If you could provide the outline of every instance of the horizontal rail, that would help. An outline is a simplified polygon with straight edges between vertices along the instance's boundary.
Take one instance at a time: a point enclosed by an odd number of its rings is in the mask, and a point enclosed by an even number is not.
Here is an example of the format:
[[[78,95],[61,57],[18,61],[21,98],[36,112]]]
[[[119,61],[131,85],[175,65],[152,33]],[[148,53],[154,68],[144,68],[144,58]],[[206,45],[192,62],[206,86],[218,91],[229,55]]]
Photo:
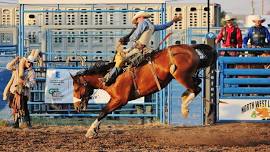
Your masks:
[[[220,72],[224,74],[222,75],[270,75],[270,69],[225,69],[222,71]]]
[[[265,85],[269,84],[270,86],[270,78],[224,78],[224,83],[229,84],[267,84]]]
[[[252,52],[257,51],[255,52],[260,51],[270,51],[270,48],[218,48],[217,50],[218,52],[223,51],[250,51]]]
[[[248,95],[248,96],[244,94],[241,94],[241,96],[235,96],[221,95],[219,99],[269,99],[270,97],[268,96],[261,96],[255,95],[257,96],[252,96]]]
[[[74,50],[74,53],[70,52],[65,52],[61,51],[61,53],[55,52],[47,52],[43,54],[48,55],[55,55],[70,56],[77,56],[75,55],[80,56],[98,56],[105,55],[103,56],[108,55],[112,55],[116,54],[111,52],[113,51],[100,52],[102,53],[90,52],[86,53],[76,52]]]
[[[141,11],[150,12],[162,12],[161,8],[160,10],[65,10],[57,9],[55,10],[25,10],[22,12],[27,13],[48,13],[46,12],[51,13],[77,13],[75,12],[84,13],[91,13],[89,12],[96,13],[120,13],[137,12]]]
[[[219,62],[222,63],[232,64],[241,63],[270,63],[270,57],[219,57]]]
[[[250,93],[259,94],[270,94],[270,87],[237,87],[235,88],[232,87],[228,88],[224,88],[224,90],[223,90],[226,95],[226,93],[231,94],[246,94]]]
[[[50,117],[63,117],[61,116],[68,117],[95,117],[100,115],[98,114],[30,114],[31,116],[35,116]],[[155,117],[158,115],[154,114],[110,114],[107,116],[112,116],[127,117]]]

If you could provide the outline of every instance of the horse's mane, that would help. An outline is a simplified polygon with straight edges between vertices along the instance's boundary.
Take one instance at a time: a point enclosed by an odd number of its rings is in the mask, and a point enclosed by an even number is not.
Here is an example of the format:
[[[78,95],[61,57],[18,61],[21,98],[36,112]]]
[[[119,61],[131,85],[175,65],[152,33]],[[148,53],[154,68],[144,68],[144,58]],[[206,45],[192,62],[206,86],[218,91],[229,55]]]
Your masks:
[[[97,74],[101,74],[103,75],[107,73],[109,69],[113,67],[115,63],[114,62],[98,61],[100,62],[96,62],[92,67],[88,67],[87,69],[81,70],[78,72],[77,72],[75,76],[93,75]]]

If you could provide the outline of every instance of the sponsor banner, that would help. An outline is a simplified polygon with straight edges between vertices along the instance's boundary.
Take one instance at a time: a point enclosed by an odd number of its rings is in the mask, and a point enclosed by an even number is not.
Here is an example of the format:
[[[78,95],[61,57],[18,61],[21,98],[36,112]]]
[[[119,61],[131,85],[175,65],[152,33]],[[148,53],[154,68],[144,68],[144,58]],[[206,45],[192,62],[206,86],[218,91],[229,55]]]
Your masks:
[[[75,75],[78,70],[58,69],[48,69],[46,75],[45,97],[45,103],[73,103],[73,81],[70,75],[70,73],[74,75]]]
[[[45,103],[73,103],[73,81],[71,77],[70,78],[70,74],[75,75],[78,70],[60,69],[48,69],[47,72],[45,91]],[[99,89],[95,89],[91,100],[90,98],[89,103],[103,104],[108,102],[110,100],[110,96],[106,91]],[[138,99],[130,101],[129,103],[144,103],[144,97]]]
[[[270,120],[270,99],[220,99],[219,104],[219,120]]]

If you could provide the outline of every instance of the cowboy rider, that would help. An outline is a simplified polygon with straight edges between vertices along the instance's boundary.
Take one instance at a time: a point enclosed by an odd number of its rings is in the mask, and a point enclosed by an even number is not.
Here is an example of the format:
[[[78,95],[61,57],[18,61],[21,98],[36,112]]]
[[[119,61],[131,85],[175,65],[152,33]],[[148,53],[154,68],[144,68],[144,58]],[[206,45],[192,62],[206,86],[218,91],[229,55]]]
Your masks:
[[[171,26],[175,22],[179,21],[183,18],[180,16],[174,16],[173,20],[164,24],[159,25],[155,25],[148,19],[152,16],[146,12],[142,11],[141,11],[136,13],[136,14],[132,19],[132,24],[136,25],[136,29],[133,30],[134,33],[132,34],[130,40],[127,36],[125,37],[120,39],[118,44],[116,48],[117,52],[116,56],[115,57],[115,65],[113,69],[104,77],[105,85],[109,85],[113,83],[117,77],[122,71],[122,67],[126,60],[130,57],[140,52],[147,52],[153,50],[149,48],[149,42],[153,33],[156,31],[163,30]],[[131,48],[125,49],[124,51],[123,47],[123,44],[125,44],[129,42],[131,44]]]
[[[243,40],[243,47],[258,48],[269,47],[270,41],[270,35],[268,29],[264,26],[261,24],[266,20],[257,14],[252,21],[256,24],[255,25],[249,28],[248,31]],[[250,40],[250,44],[248,47],[248,40]],[[265,41],[266,39],[267,41],[267,42]]]

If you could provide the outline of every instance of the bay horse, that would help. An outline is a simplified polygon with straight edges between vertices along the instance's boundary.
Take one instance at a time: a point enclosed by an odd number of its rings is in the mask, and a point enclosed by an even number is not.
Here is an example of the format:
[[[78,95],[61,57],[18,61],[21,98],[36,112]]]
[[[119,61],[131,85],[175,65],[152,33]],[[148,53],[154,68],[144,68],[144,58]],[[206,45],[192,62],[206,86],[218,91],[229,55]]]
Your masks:
[[[110,64],[93,67],[83,71],[79,71],[76,75],[72,75],[74,91],[73,92],[73,101],[75,109],[79,110],[82,108],[86,108],[89,98],[93,93],[93,89],[104,89],[111,97],[109,101],[102,110],[96,120],[92,123],[85,136],[91,138],[97,135],[101,121],[108,114],[125,105],[131,100],[157,92],[158,88],[152,72],[153,70],[162,89],[173,79],[175,79],[187,89],[182,95],[182,104],[181,108],[183,116],[188,116],[188,104],[200,93],[201,89],[198,85],[202,82],[198,76],[199,69],[208,67],[216,63],[217,55],[216,51],[208,45],[202,44],[197,45],[176,45],[170,46],[154,54],[151,59],[152,64],[145,64],[136,68],[130,68],[117,77],[115,83],[109,86],[105,86],[102,79],[109,69],[113,67],[114,64]],[[198,48],[204,56],[204,58],[200,59],[199,53],[195,52]]]

